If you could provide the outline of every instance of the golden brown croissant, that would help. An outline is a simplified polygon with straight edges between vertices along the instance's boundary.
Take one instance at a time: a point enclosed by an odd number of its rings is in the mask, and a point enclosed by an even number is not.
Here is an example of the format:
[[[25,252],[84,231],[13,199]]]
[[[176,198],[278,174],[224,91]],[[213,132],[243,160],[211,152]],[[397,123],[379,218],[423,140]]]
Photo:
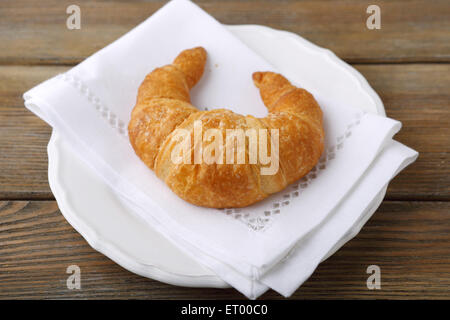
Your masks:
[[[324,142],[324,134],[322,122],[322,111],[312,95],[304,89],[297,88],[281,75],[273,72],[254,72],[253,77],[255,85],[259,88],[262,99],[268,110],[268,116],[264,118],[256,118],[252,116],[243,116],[224,109],[201,111],[191,105],[189,91],[199,80],[203,73],[206,60],[206,51],[200,47],[182,51],[172,64],[158,68],[148,74],[138,90],[137,101],[132,113],[128,128],[130,141],[136,153],[148,167],[154,171],[176,194],[185,200],[196,205],[217,208],[243,207],[261,200],[278,191],[307,174],[317,163],[323,150]],[[214,150],[211,154],[220,160],[210,164],[193,160],[198,150],[196,143],[203,143],[201,150],[207,150],[213,141],[212,137],[195,138],[194,127],[200,120],[203,132],[214,129],[225,137],[228,129],[254,129],[260,137],[259,129],[266,129],[269,134],[269,139],[259,140],[258,150],[265,146],[273,156],[277,150],[276,161],[278,170],[269,174],[262,174],[262,169],[268,167],[267,161],[253,160],[251,152],[255,151],[246,139],[242,155],[246,163],[235,161],[234,165],[226,161],[226,152],[218,153]],[[180,140],[174,136],[183,129],[194,142],[189,147],[185,160],[179,163],[173,161],[172,155]],[[277,149],[271,144],[274,140],[277,136]]]

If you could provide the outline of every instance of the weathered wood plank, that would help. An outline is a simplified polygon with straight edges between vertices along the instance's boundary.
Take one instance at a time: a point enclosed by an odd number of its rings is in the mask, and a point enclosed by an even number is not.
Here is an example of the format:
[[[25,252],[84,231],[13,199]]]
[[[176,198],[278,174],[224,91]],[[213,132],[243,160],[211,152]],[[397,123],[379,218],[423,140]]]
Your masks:
[[[388,116],[401,121],[403,126],[400,132],[394,138],[420,152],[418,160],[395,178],[389,186],[387,194],[387,199],[449,199],[450,193],[450,90],[450,64],[431,64],[425,65],[411,64],[409,65],[359,65],[355,66],[366,78],[382,99]]]
[[[381,30],[368,30],[366,26],[366,8],[374,2],[352,0],[335,2],[325,1],[299,1],[295,0],[279,1],[256,0],[206,1],[194,1],[224,24],[260,24],[297,33],[321,46],[329,48],[345,60],[353,63],[358,62],[450,61],[450,7],[447,0],[426,1],[376,1],[381,9]],[[25,1],[5,0],[0,2],[0,43],[5,44],[0,52],[0,64],[71,64],[79,62],[125,33],[152,14],[166,2],[161,0],[147,1],[93,1],[81,0],[77,2],[81,9],[81,30],[67,30],[66,25],[66,8],[74,2],[69,0]]]
[[[46,147],[51,133],[51,127],[26,109],[23,104],[22,94],[33,86],[54,75],[63,72],[67,68],[57,67],[0,67],[0,188],[0,199],[47,199],[53,197],[48,184],[47,173],[48,164]]]
[[[388,115],[403,122],[403,128],[396,139],[421,152],[418,161],[400,174],[391,184],[387,195],[387,199],[450,199],[450,193],[450,128],[449,104],[450,98],[450,64],[405,64],[403,65],[356,65],[357,69],[365,75],[384,101]],[[0,74],[0,199],[53,199],[47,180],[47,158],[46,147],[52,129],[23,107],[22,93],[36,84],[58,73],[66,71],[68,67],[26,66],[1,66]]]
[[[101,254],[93,250],[85,241],[64,219],[54,201],[5,201],[0,203],[0,299],[11,298],[64,298],[165,299],[242,299],[242,295],[232,289],[182,288],[164,284],[135,275],[125,270]],[[450,227],[450,202],[394,202],[386,201],[358,235],[318,268],[311,278],[293,295],[292,299],[350,299],[373,298],[409,299],[427,299],[448,298],[450,294]],[[81,290],[69,290],[66,286],[66,268],[73,263],[81,267]],[[366,268],[374,264],[381,268],[381,290],[368,290],[366,286]],[[277,299],[282,297],[272,291],[265,294],[263,298]]]

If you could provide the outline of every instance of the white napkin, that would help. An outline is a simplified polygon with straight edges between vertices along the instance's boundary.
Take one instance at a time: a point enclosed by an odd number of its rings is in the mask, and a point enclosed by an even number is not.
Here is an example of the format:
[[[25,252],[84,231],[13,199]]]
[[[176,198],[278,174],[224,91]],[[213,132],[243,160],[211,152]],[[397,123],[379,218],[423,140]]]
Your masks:
[[[364,114],[345,105],[345,101],[330,101],[316,93],[316,97],[324,112],[327,149],[315,170],[299,182],[255,205],[241,209],[218,210],[196,207],[180,199],[137,158],[129,143],[126,128],[135,100],[138,86],[148,72],[157,67],[170,63],[177,54],[184,49],[200,45],[208,51],[208,62],[204,76],[192,93],[193,105],[210,109],[224,107],[240,113],[264,116],[266,111],[252,82],[251,75],[254,71],[273,70],[271,66],[248,48],[211,17],[189,1],[177,0],[169,3],[137,27],[66,73],[46,81],[24,94],[26,106],[47,122],[67,140],[75,152],[139,215],[177,245],[247,296],[254,298],[271,287],[288,296],[313,270],[318,263],[316,255],[303,271],[290,276],[291,268],[303,260],[296,249],[282,265],[276,265],[302,239],[301,245],[312,242],[328,252],[329,241],[310,240],[318,227],[331,220],[340,204],[355,186],[383,149],[392,143],[391,137],[400,129],[400,122],[370,114]],[[405,153],[397,166],[383,164],[376,167],[386,175],[375,175],[376,185],[386,185],[404,161],[411,161],[415,155]],[[351,210],[359,217],[369,202],[364,197],[353,200],[352,207],[362,210]],[[367,194],[376,194],[380,189],[368,187]]]
[[[291,295],[313,272],[321,261],[325,260],[357,234],[365,223],[372,215],[381,203],[383,190],[394,176],[418,157],[417,152],[396,141],[392,140],[375,159],[366,172],[355,185],[352,192],[347,195],[323,223],[295,245],[295,246],[282,260],[259,279],[246,278],[238,271],[226,264],[216,260],[202,253],[185,243],[175,236],[171,240],[192,257],[217,273],[220,277],[250,298],[255,299],[270,288],[287,297]],[[129,207],[131,211],[138,212],[142,210],[129,201],[123,200],[124,204]],[[146,213],[141,211],[141,215]]]

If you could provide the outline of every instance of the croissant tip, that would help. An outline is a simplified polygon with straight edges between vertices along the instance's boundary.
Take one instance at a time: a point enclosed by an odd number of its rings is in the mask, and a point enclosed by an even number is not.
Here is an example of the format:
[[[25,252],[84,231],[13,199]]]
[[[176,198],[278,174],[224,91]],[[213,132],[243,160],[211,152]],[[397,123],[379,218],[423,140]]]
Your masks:
[[[257,87],[258,87],[261,82],[262,82],[263,76],[264,73],[262,72],[254,72],[252,76],[254,82]]]
[[[174,61],[174,63],[176,63],[186,59],[194,59],[195,56],[197,60],[199,57],[201,60],[205,60],[207,55],[207,52],[203,47],[199,46],[183,50],[177,57]]]
[[[198,47],[194,47],[190,49],[185,50],[187,51],[196,52],[202,54],[202,55],[206,55],[206,49],[201,46],[196,46]]]

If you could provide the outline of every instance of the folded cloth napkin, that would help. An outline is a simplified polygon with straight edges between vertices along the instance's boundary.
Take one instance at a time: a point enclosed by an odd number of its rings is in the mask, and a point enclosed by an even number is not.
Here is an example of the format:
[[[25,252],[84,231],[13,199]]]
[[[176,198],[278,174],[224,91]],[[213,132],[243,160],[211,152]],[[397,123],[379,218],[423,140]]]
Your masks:
[[[282,260],[259,279],[246,278],[237,270],[200,252],[179,239],[173,241],[192,257],[217,273],[220,277],[250,298],[255,299],[270,288],[271,288],[288,298],[313,272],[321,261],[325,260],[356,235],[365,223],[372,215],[381,203],[384,190],[390,180],[399,172],[417,158],[417,152],[392,139],[376,158],[365,173],[355,185],[352,190],[330,214],[320,226],[298,242],[295,246]],[[125,206],[129,207],[131,212],[138,212],[142,210],[128,201],[122,199]],[[146,212],[141,212],[142,217]]]
[[[251,75],[254,71],[276,70],[231,34],[219,23],[195,5],[186,0],[177,0],[169,3],[133,30],[62,75],[49,79],[24,94],[25,106],[50,124],[70,144],[72,148],[117,194],[138,215],[202,264],[210,268],[226,281],[253,299],[270,287],[287,296],[313,271],[324,255],[314,254],[307,263],[303,258],[305,242],[321,248],[318,252],[333,250],[329,246],[341,240],[338,234],[326,241],[313,240],[327,235],[317,231],[325,228],[356,186],[364,181],[362,177],[392,148],[392,137],[400,128],[400,122],[348,107],[344,101],[328,99],[312,89],[324,112],[326,139],[326,149],[318,165],[304,178],[285,190],[247,208],[220,210],[196,207],[180,199],[141,162],[134,152],[128,140],[126,129],[136,97],[137,89],[146,74],[155,68],[169,63],[181,50],[201,45],[208,51],[208,61],[204,76],[192,92],[192,103],[200,108],[227,108],[239,113],[264,116],[266,111],[252,82]],[[374,197],[404,164],[413,160],[416,153],[402,146],[396,145],[400,160],[387,166],[385,161],[376,168],[385,175],[376,175],[366,189],[368,197]],[[371,200],[366,197],[352,199],[352,221],[338,229],[345,233],[351,229]],[[307,264],[292,277],[288,274],[295,265],[302,262]]]

